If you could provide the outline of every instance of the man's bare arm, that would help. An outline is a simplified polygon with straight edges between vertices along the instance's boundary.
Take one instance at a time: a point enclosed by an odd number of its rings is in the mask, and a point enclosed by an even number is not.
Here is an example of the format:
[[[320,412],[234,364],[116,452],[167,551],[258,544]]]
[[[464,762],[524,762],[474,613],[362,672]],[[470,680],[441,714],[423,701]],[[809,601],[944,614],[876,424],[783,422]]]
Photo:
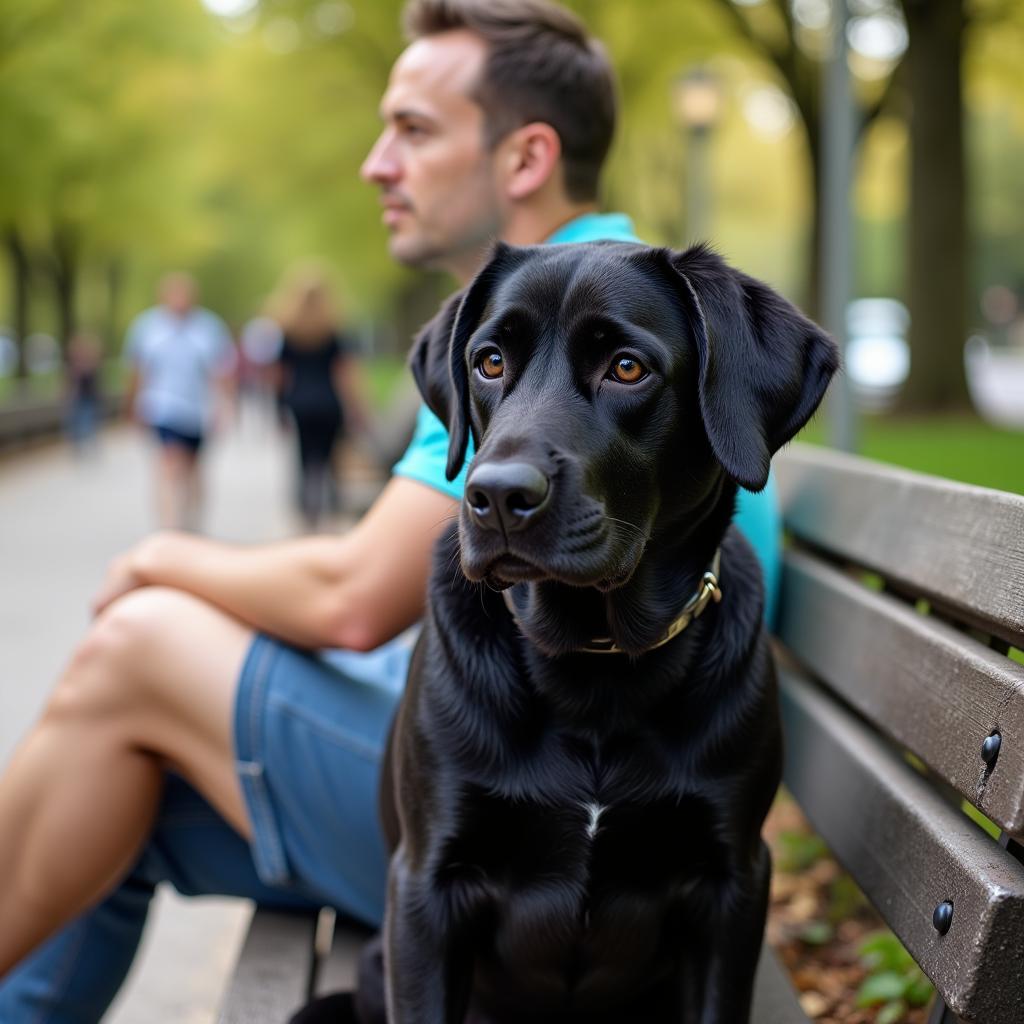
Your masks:
[[[258,546],[235,546],[186,534],[164,533],[148,538],[113,565],[95,604],[97,612],[122,594],[138,586],[163,585],[186,591],[218,606],[251,627],[300,646],[314,648],[337,646],[367,651],[398,634],[422,615],[433,543],[457,512],[455,500],[409,478],[393,477],[371,509],[349,533],[338,537],[317,536]]]

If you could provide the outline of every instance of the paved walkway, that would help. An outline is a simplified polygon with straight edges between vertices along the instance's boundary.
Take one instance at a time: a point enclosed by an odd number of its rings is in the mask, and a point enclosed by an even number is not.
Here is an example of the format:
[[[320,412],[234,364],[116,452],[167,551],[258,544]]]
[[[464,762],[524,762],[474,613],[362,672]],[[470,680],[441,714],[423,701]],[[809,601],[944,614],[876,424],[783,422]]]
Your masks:
[[[147,454],[141,436],[125,427],[107,434],[96,458],[76,462],[65,449],[54,448],[0,462],[0,650],[3,654],[0,676],[0,765],[6,764],[16,742],[38,712],[52,684],[87,623],[87,604],[110,558],[147,532],[152,526]],[[187,900],[161,892],[131,979],[106,1021],[110,1024],[211,1024],[250,910],[244,902],[218,899]],[[291,472],[287,450],[271,424],[250,416],[240,429],[213,446],[207,466],[207,533],[239,542],[282,538],[294,532],[295,524],[288,507]]]

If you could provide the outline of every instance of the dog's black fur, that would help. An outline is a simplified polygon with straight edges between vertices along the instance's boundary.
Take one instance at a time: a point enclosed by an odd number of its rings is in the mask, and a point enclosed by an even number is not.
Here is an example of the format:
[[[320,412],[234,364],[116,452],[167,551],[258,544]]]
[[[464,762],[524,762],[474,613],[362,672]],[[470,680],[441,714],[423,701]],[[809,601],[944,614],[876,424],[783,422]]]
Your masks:
[[[821,331],[766,286],[729,268],[706,247],[679,253],[622,243],[519,249],[502,246],[466,292],[449,303],[417,339],[411,366],[426,402],[450,428],[449,476],[463,463],[470,432],[477,443],[458,524],[438,544],[425,623],[393,734],[393,780],[384,781],[385,816],[394,846],[385,931],[387,997],[391,1024],[622,1022],[746,1023],[766,910],[770,862],[759,833],[780,777],[780,736],[774,673],[763,628],[759,563],[731,521],[738,484],[757,491],[767,482],[770,458],[813,414],[838,363],[835,347]],[[721,547],[721,599],[664,646],[655,647]],[[364,964],[360,1001],[364,1020],[384,1018],[371,955]],[[511,467],[525,480],[526,496],[490,485]],[[610,636],[625,654],[580,653],[591,637]],[[499,590],[511,586],[518,613],[514,621]]]

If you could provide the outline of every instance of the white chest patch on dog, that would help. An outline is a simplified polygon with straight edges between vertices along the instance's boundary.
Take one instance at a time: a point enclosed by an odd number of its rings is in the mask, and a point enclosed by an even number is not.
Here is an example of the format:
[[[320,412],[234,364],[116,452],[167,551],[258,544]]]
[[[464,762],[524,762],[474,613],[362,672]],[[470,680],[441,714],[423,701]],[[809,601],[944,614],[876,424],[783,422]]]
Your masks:
[[[601,816],[606,809],[604,805],[592,802],[584,805],[589,815],[589,819],[586,828],[588,838],[593,839],[598,831]]]

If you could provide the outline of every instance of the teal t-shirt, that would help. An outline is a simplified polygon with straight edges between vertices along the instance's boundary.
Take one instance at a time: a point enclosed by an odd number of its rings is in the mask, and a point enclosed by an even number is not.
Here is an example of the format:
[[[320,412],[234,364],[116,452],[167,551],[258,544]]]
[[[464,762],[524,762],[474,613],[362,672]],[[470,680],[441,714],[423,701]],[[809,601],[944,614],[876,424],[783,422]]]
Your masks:
[[[772,474],[765,489],[755,494],[741,488],[738,493],[736,523],[753,547],[761,563],[766,593],[765,616],[768,625],[773,624],[781,571],[781,520],[774,478]],[[394,474],[419,481],[458,500],[462,498],[467,468],[473,456],[472,438],[463,468],[452,482],[445,477],[448,448],[448,432],[441,422],[425,405],[420,408],[413,437],[406,451],[393,469]],[[566,244],[604,240],[640,242],[629,216],[617,213],[588,213],[566,223],[545,240],[545,244]],[[723,589],[729,584],[723,579]]]

